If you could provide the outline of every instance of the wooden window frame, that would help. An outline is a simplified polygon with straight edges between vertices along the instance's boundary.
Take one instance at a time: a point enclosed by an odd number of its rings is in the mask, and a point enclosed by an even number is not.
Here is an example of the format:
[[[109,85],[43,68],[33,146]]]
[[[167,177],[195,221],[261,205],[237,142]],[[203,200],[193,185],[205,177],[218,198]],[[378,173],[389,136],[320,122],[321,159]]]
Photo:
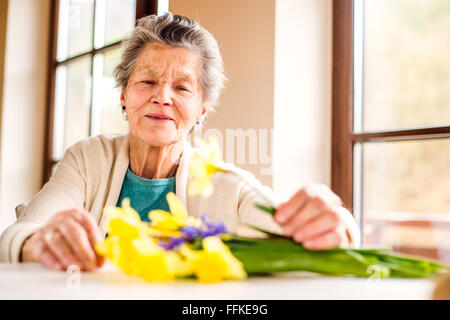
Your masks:
[[[59,7],[59,0],[52,0],[51,4],[50,25],[50,30],[49,53],[47,81],[46,112],[46,127],[45,138],[43,175],[42,184],[45,184],[51,176],[52,168],[56,161],[53,158],[53,133],[54,111],[54,103],[56,74],[56,70],[58,66],[66,64],[82,57],[91,57],[91,73],[92,75],[93,61],[95,54],[109,50],[113,48],[120,47],[121,41],[106,45],[100,48],[96,48],[92,44],[92,50],[86,51],[80,54],[68,58],[62,61],[57,61],[57,37],[58,29]],[[136,20],[147,15],[157,13],[158,0],[136,0]],[[92,36],[93,43],[95,29],[93,27]],[[91,93],[91,103],[90,110],[92,110],[92,90]],[[95,16],[95,6],[96,0],[94,0],[94,18]]]
[[[0,123],[2,123],[3,107],[4,86],[5,70],[6,44],[7,28],[8,3],[8,0],[4,1],[0,0],[0,59]],[[1,150],[1,141],[2,135],[0,130],[0,152]],[[1,168],[1,162],[0,164],[0,170]],[[1,157],[1,151],[0,154]]]
[[[450,126],[446,125],[436,126],[427,126],[397,130],[381,131],[364,131],[356,134],[353,130],[354,90],[353,85],[353,0],[334,0],[333,5],[333,25],[332,98],[332,177],[331,181],[332,189],[342,198],[344,205],[352,211],[354,201],[353,170],[353,151],[356,143],[379,141],[401,141],[423,139],[450,138]]]

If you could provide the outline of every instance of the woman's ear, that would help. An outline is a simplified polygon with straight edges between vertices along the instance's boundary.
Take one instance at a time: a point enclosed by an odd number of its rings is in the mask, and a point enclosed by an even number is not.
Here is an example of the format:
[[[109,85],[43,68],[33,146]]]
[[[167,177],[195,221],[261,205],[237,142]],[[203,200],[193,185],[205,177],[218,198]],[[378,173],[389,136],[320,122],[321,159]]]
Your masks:
[[[126,88],[123,88],[120,95],[121,105],[123,106],[125,105],[126,107]]]

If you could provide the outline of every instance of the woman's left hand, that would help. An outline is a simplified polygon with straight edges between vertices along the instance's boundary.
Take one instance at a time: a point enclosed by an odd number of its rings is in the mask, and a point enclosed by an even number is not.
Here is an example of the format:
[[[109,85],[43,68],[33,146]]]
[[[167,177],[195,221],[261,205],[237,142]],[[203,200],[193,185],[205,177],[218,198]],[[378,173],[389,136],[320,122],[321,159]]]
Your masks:
[[[282,227],[286,235],[292,237],[294,241],[300,243],[306,248],[312,250],[328,249],[340,246],[346,246],[349,242],[349,238],[347,234],[347,228],[339,213],[342,209],[342,200],[325,185],[316,184],[312,184],[301,189],[288,201],[280,205],[275,214],[275,219]]]

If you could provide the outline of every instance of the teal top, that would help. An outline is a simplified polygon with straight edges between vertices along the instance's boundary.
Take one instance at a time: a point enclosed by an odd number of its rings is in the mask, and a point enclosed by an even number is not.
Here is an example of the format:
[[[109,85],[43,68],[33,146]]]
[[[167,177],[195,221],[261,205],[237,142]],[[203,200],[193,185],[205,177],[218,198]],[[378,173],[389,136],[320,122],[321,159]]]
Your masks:
[[[140,177],[135,174],[128,168],[124,180],[118,201],[117,206],[121,207],[122,200],[129,197],[131,206],[133,208],[139,213],[142,221],[149,221],[148,214],[151,210],[160,209],[170,212],[166,198],[167,193],[176,191],[175,177],[163,179],[147,179]]]

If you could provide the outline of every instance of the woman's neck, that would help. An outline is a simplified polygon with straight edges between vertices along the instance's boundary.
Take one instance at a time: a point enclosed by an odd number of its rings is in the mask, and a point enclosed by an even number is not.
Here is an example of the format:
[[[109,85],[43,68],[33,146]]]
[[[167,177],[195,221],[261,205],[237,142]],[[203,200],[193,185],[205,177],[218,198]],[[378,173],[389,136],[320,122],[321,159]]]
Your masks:
[[[153,146],[149,145],[142,140],[130,134],[130,167],[131,171],[142,178],[153,179],[162,179],[175,176],[179,160],[183,150],[184,142],[180,141],[174,144],[163,146]]]

